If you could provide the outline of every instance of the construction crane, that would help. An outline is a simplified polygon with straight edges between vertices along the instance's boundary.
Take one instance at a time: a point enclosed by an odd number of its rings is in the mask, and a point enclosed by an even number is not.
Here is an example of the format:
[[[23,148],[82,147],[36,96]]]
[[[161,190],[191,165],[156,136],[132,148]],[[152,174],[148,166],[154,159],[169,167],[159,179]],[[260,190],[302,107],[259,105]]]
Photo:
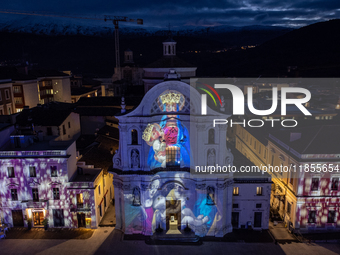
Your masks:
[[[105,16],[105,19],[104,17],[105,22],[111,19],[115,27],[115,33],[114,31],[115,37],[115,50],[116,66],[117,76],[118,80],[121,80],[120,62],[119,43],[119,22],[137,22],[137,24],[143,25],[143,19],[129,19],[128,17],[120,16],[112,16],[114,17],[109,16]]]
[[[118,80],[122,79],[121,78],[120,65],[119,44],[119,30],[118,23],[121,22],[135,22],[138,24],[143,25],[143,19],[131,19],[127,17],[121,16],[109,16],[105,15],[104,17],[104,21],[112,20],[113,23],[115,27],[115,47],[116,67]],[[15,10],[1,9],[0,8],[0,13],[13,14],[25,15],[40,16],[52,17],[67,18],[82,19],[99,20],[103,20],[102,18],[96,17],[89,17],[73,16],[61,15],[53,13],[48,13],[28,12]]]

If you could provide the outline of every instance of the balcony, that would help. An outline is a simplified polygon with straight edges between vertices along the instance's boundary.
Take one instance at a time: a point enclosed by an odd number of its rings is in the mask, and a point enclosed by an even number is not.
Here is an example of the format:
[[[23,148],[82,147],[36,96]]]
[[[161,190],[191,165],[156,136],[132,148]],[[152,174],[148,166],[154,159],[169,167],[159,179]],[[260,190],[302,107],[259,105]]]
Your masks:
[[[91,207],[89,205],[81,203],[76,204],[78,205],[71,205],[70,208],[71,212],[86,212],[91,211]]]

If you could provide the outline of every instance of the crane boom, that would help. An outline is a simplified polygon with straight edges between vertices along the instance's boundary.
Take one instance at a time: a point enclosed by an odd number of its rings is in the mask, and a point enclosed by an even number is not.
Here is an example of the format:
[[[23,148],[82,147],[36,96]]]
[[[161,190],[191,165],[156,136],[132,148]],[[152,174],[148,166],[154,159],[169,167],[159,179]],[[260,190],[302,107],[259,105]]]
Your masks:
[[[121,75],[120,66],[119,39],[119,22],[135,22],[138,24],[142,25],[143,23],[143,19],[129,19],[128,17],[122,16],[112,16],[114,17],[109,16],[105,16],[104,20],[107,21],[109,20],[112,21],[115,27],[115,48],[116,68],[118,81],[122,79]]]

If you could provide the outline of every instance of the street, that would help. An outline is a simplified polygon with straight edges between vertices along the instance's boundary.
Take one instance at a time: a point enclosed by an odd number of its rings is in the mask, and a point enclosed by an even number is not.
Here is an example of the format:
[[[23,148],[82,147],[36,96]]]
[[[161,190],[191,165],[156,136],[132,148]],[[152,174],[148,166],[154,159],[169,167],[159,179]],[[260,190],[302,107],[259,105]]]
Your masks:
[[[91,238],[83,240],[51,240],[41,239],[37,240],[25,239],[4,239],[0,240],[0,246],[1,254],[23,254],[27,255],[34,254],[52,254],[73,255],[80,254],[85,255],[102,254],[123,254],[128,255],[136,254],[140,255],[147,254],[158,254],[162,255],[169,254],[218,254],[222,253],[235,254],[273,254],[277,255],[286,254],[296,254],[300,255],[305,254],[312,255],[320,254],[324,255],[331,254],[340,254],[340,246],[338,243],[324,244],[310,244],[298,243],[284,244],[264,243],[240,243],[218,242],[203,242],[201,246],[178,245],[168,246],[170,245],[148,245],[143,241],[123,241],[121,232],[109,227],[106,227],[97,229]]]

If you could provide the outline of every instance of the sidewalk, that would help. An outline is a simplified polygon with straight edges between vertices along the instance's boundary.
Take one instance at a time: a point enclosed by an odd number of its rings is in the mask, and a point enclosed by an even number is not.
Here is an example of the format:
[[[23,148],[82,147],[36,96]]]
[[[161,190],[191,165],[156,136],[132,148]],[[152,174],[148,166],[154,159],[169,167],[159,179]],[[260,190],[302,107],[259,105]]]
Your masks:
[[[46,231],[42,228],[33,228],[30,230],[26,229],[28,228],[20,227],[14,227],[9,230],[6,234],[6,239],[87,239],[91,237],[93,235],[94,231],[93,229],[84,229],[64,228],[50,228]]]
[[[106,211],[99,225],[99,227],[114,227],[116,225],[116,221],[115,206],[110,203],[109,206]]]
[[[335,232],[326,232],[306,233],[302,234],[303,238],[305,238],[308,242],[308,240],[314,242],[325,242],[336,243],[340,243],[340,232]]]
[[[298,241],[295,237],[295,236],[289,233],[287,228],[285,228],[284,223],[278,223],[275,227],[273,223],[273,222],[270,221],[269,224],[269,230],[277,242],[298,242]]]

